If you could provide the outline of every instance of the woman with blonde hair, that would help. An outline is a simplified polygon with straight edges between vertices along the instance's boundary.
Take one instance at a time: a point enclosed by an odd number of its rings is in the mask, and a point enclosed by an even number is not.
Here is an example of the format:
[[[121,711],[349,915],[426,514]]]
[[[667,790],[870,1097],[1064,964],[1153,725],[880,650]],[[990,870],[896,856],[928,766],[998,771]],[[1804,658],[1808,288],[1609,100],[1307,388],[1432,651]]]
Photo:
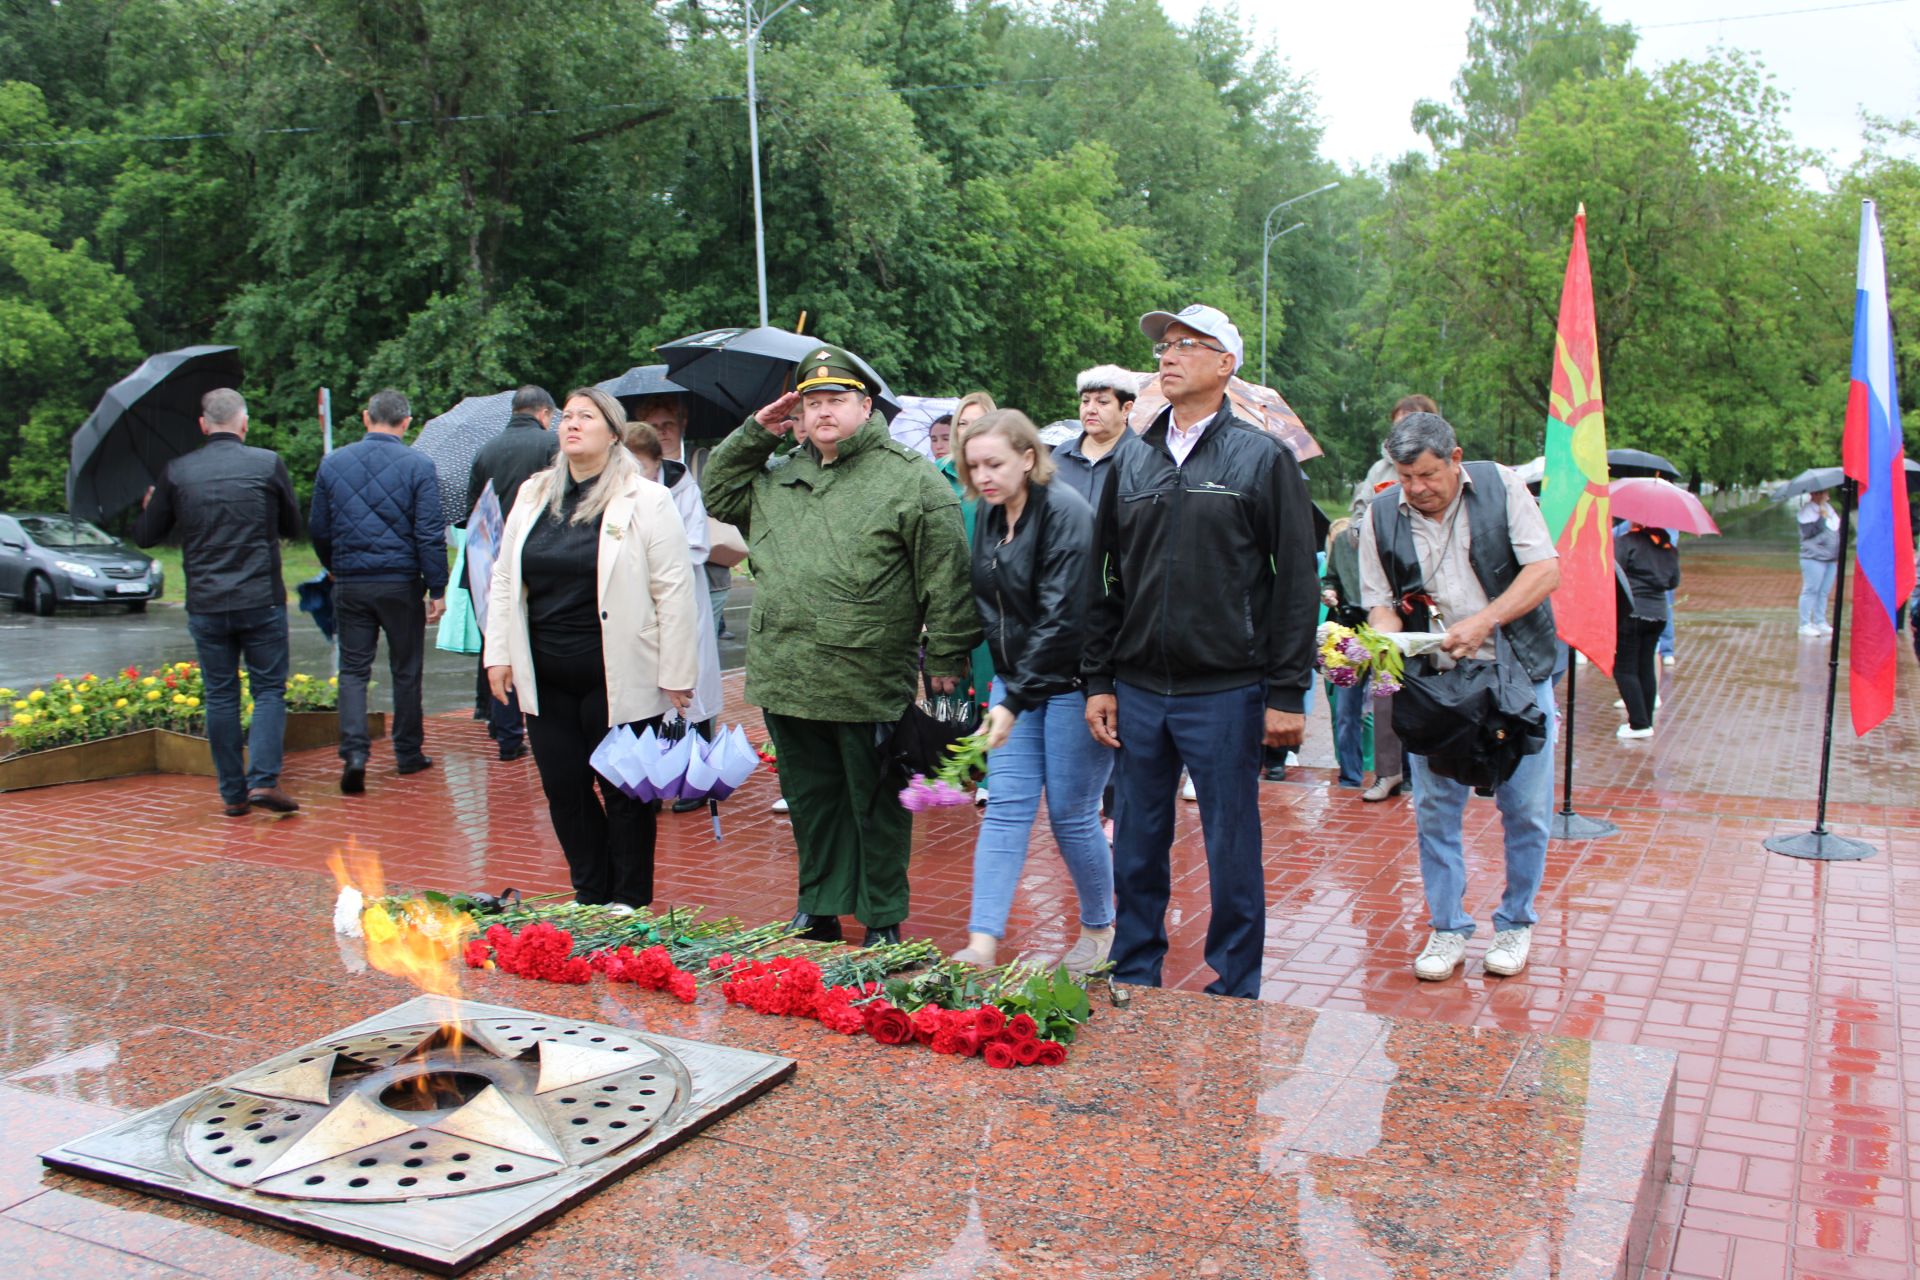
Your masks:
[[[569,392],[557,424],[559,451],[554,465],[523,483],[504,531],[492,578],[485,645],[488,680],[497,700],[517,691],[552,822],[579,902],[637,907],[652,901],[656,804],[639,803],[605,780],[597,780],[589,758],[610,727],[623,723],[638,730],[687,705],[698,674],[698,612],[687,537],[668,490],[646,481],[624,441],[628,421],[618,401],[594,387]]]
[[[979,965],[994,964],[1043,793],[1053,835],[1078,894],[1081,935],[1063,963],[1077,976],[1102,965],[1112,944],[1114,913],[1111,853],[1099,823],[1099,799],[1112,767],[1113,753],[1088,734],[1080,670],[1093,587],[1093,510],[1069,485],[1051,483],[1055,468],[1031,420],[1015,409],[985,413],[958,433],[954,455],[964,460],[965,493],[982,504],[971,539],[973,588],[995,666],[990,709],[982,731],[989,747],[993,786],[976,846],[968,945],[954,958]]]

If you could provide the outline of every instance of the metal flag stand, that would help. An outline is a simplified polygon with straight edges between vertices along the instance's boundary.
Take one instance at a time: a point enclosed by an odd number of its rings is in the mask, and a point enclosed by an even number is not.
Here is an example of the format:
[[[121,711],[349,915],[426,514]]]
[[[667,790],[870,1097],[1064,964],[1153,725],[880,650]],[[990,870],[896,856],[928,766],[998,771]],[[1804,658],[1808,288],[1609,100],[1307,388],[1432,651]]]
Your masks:
[[[1772,852],[1803,859],[1833,861],[1866,859],[1878,851],[1871,844],[1832,833],[1826,827],[1834,714],[1836,701],[1842,619],[1846,592],[1846,565],[1849,536],[1849,519],[1856,491],[1856,482],[1848,477],[1840,486],[1841,501],[1839,515],[1840,553],[1832,615],[1833,624],[1829,650],[1829,666],[1816,819],[1812,831],[1767,839],[1763,847]]]
[[[1568,840],[1587,840],[1609,837],[1619,833],[1617,825],[1607,820],[1587,817],[1576,812],[1572,804],[1575,717],[1578,661],[1576,655],[1570,651],[1566,674],[1566,708],[1564,728],[1565,756],[1562,792],[1562,807],[1551,816],[1550,838]]]

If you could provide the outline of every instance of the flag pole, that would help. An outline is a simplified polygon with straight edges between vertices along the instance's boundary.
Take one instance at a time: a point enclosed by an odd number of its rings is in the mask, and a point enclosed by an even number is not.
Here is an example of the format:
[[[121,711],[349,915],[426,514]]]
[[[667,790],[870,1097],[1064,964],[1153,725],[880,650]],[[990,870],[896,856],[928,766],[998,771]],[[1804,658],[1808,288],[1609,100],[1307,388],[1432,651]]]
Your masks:
[[[1603,819],[1589,818],[1576,812],[1572,804],[1575,712],[1578,662],[1574,652],[1570,647],[1566,678],[1567,693],[1563,735],[1565,751],[1561,809],[1552,815],[1549,838],[1568,840],[1588,840],[1608,837],[1618,833],[1618,825]]]
[[[1840,659],[1841,628],[1846,592],[1846,569],[1850,514],[1857,489],[1855,480],[1847,477],[1840,486],[1841,500],[1839,515],[1840,554],[1837,567],[1829,656],[1829,676],[1826,695],[1816,820],[1812,831],[1767,839],[1763,846],[1771,852],[1809,860],[1862,860],[1878,852],[1871,844],[1832,833],[1826,827],[1834,717],[1837,695],[1837,676]]]

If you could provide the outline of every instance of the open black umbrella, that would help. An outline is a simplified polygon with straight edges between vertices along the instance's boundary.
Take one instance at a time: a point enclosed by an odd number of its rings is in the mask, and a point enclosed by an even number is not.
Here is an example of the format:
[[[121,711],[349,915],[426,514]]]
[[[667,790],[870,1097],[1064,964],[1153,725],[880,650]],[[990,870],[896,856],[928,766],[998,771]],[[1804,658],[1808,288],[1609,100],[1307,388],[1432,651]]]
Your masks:
[[[669,377],[688,390],[732,414],[735,425],[791,389],[793,368],[819,344],[821,339],[770,327],[734,328],[707,331],[660,345],[656,349],[665,360]],[[900,410],[899,403],[885,383],[866,361],[854,354],[855,363],[874,386],[874,405],[890,423]]]
[[[127,377],[110,387],[72,438],[66,497],[69,513],[81,519],[102,523],[138,501],[160,477],[169,461],[197,449],[204,439],[198,425],[202,396],[214,389],[239,387],[243,373],[237,347],[204,345],[151,355]]]
[[[690,439],[710,439],[728,435],[746,416],[734,417],[728,410],[668,378],[666,364],[633,367],[620,376],[596,384],[597,389],[608,392],[619,401],[631,417],[645,398],[666,393],[684,396],[689,412],[686,435]]]
[[[449,524],[464,524],[469,514],[466,495],[474,458],[482,445],[504,430],[510,418],[513,390],[488,395],[467,397],[445,413],[425,423],[412,446],[427,455],[435,465],[445,521]]]
[[[1773,494],[1774,501],[1781,501],[1800,494],[1838,489],[1845,480],[1844,468],[1836,466],[1804,470]],[[1909,458],[1904,461],[1911,488],[1913,476],[1920,474],[1920,460]]]
[[[1607,455],[1609,479],[1635,477],[1656,477],[1678,482],[1681,476],[1676,466],[1669,460],[1659,455],[1636,449],[1609,449]]]

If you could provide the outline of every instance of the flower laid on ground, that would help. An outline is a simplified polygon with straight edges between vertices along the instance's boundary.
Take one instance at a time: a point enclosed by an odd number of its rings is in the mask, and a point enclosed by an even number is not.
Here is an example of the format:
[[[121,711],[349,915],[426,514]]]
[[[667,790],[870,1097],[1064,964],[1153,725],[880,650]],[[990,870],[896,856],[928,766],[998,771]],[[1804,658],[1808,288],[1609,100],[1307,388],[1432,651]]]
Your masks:
[[[198,736],[205,734],[204,683],[197,663],[178,662],[143,671],[131,665],[104,678],[90,673],[76,679],[57,674],[48,686],[20,695],[0,689],[0,705],[11,707],[5,729],[13,751],[21,753],[45,750],[155,728]],[[332,710],[337,704],[337,688],[304,675],[295,675],[287,686],[287,706],[290,711]],[[253,705],[244,670],[241,674],[242,723],[250,722]]]
[[[1404,659],[1399,648],[1383,634],[1364,624],[1355,629],[1329,622],[1321,624],[1317,633],[1316,665],[1336,687],[1351,688],[1371,676],[1373,697],[1385,697],[1399,691],[1404,679]]]

